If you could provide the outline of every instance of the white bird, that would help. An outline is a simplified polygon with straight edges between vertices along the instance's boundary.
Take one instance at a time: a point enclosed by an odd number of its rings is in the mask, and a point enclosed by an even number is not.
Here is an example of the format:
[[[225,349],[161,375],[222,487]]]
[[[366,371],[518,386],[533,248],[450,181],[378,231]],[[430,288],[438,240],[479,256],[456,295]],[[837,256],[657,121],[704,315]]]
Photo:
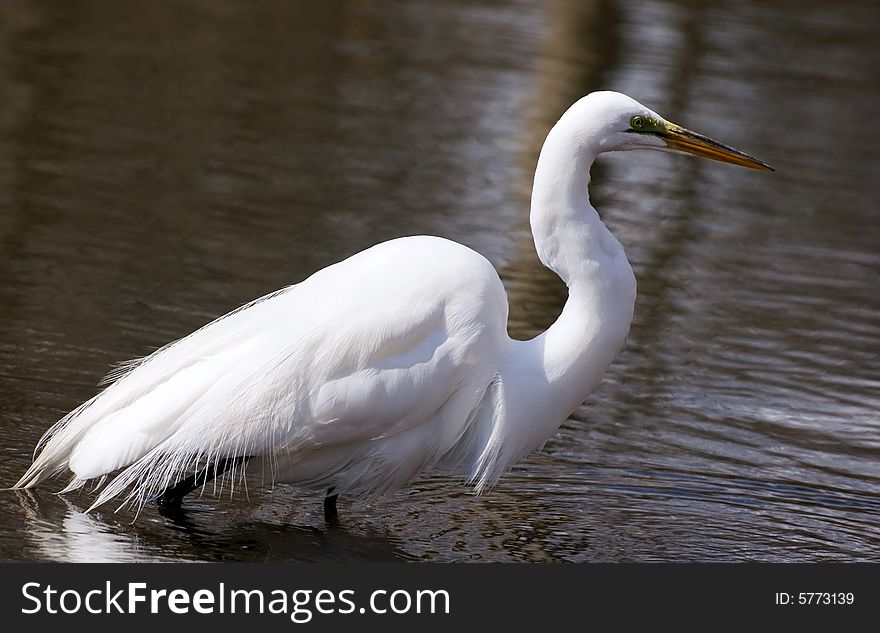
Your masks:
[[[74,476],[63,492],[78,489],[90,480],[118,473],[100,492],[92,508],[124,493],[124,501],[141,505],[149,499],[176,506],[183,495],[229,469],[259,468],[273,480],[325,491],[324,513],[334,517],[337,494],[369,495],[397,490],[430,468],[465,477],[480,493],[495,483],[507,468],[543,444],[597,385],[628,336],[636,295],[636,281],[623,249],[591,205],[588,194],[590,165],[601,152],[642,149],[685,152],[757,169],[771,169],[759,160],[671,123],[629,97],[615,92],[595,92],[572,104],[549,133],[538,160],[532,195],[530,222],[539,259],[565,282],[570,293],[560,316],[548,330],[529,341],[512,340],[507,334],[508,300],[496,270],[484,257],[467,247],[439,237],[419,236],[386,241],[319,271],[302,282],[256,300],[111,375],[112,385],[56,423],[38,443],[36,459],[14,487],[28,488],[69,469]]]

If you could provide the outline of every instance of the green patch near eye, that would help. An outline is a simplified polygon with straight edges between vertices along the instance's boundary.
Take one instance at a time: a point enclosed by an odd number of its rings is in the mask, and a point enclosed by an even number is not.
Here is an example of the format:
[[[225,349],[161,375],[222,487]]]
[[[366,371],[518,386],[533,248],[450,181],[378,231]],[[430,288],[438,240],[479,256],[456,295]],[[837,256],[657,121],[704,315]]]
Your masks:
[[[657,133],[666,131],[667,127],[666,123],[664,121],[637,114],[630,119],[630,132],[646,132]]]

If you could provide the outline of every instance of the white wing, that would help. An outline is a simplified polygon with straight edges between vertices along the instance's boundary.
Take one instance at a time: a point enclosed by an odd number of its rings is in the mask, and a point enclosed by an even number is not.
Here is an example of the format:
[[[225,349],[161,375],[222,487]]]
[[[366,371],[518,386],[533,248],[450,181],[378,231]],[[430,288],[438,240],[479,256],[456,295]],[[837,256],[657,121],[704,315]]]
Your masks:
[[[506,338],[507,301],[493,266],[472,250],[441,238],[417,237],[388,241],[318,272],[306,280],[243,307],[138,362],[106,390],[64,418],[47,434],[42,451],[16,487],[29,487],[69,466],[76,476],[69,489],[122,468],[126,469],[104,490],[96,503],[102,503],[133,484],[132,495],[141,499],[156,494],[190,472],[222,457],[255,456],[284,461],[291,478],[305,483],[332,480],[355,491],[378,488],[376,468],[395,471],[382,488],[397,485],[439,459],[458,442],[491,381]]]

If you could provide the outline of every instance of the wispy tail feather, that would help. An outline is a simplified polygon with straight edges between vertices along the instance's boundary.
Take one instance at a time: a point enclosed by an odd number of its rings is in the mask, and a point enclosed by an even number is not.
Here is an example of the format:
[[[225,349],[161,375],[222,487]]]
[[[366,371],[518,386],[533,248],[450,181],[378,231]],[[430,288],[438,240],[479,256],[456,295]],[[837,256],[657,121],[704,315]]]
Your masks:
[[[69,458],[74,448],[91,427],[95,416],[84,415],[99,396],[95,396],[72,411],[51,427],[42,437],[36,445],[33,462],[19,480],[12,488],[17,489],[31,488],[51,477],[61,474],[68,466]]]

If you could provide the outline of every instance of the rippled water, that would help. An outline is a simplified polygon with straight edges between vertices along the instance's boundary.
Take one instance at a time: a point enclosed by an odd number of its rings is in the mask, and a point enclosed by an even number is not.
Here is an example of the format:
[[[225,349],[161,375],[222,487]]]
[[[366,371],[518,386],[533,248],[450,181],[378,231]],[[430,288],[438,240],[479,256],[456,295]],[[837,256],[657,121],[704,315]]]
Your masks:
[[[479,499],[457,484],[432,476],[380,502],[341,503],[341,525],[325,527],[316,500],[285,486],[232,499],[193,499],[184,517],[167,518],[148,507],[137,520],[128,512],[83,514],[89,496],[57,497],[47,485],[28,495],[0,491],[0,560],[520,560],[543,561],[763,560],[774,561],[877,560],[880,556],[880,378],[880,245],[877,102],[879,4],[866,0],[844,7],[822,2],[475,1],[459,3],[417,2],[203,2],[115,7],[99,2],[0,4],[0,394],[0,485],[11,485],[26,467],[36,440],[53,421],[95,393],[95,384],[117,360],[140,356],[236,306],[377,242],[413,232],[443,235],[477,248],[497,265],[511,297],[511,333],[529,337],[551,323],[564,301],[564,287],[537,263],[527,224],[528,193],[538,149],[549,126],[574,99],[596,88],[620,89],[683,125],[736,145],[777,167],[775,175],[651,152],[603,157],[594,169],[592,200],[626,247],[639,279],[639,300],[629,341],[604,383],[546,446]]]

